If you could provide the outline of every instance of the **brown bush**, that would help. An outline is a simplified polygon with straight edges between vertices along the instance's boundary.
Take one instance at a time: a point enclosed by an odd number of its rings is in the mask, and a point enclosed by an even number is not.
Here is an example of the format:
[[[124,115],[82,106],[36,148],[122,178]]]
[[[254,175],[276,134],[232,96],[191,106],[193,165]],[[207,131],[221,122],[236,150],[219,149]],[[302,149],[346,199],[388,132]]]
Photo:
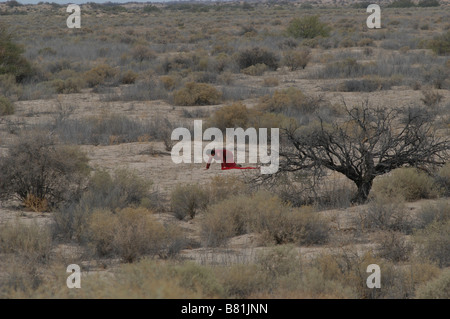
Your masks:
[[[84,73],[84,78],[86,82],[89,87],[94,87],[98,85],[102,84],[107,80],[112,78],[116,75],[117,71],[112,67],[108,65],[104,64],[95,67],[88,71]]]
[[[384,195],[390,197],[403,196],[404,199],[408,201],[412,201],[424,198],[432,198],[436,197],[438,192],[432,178],[424,172],[414,168],[400,168],[395,170],[389,175],[380,177],[374,180],[373,189],[375,195]]]
[[[239,52],[237,59],[238,64],[240,69],[245,69],[251,66],[255,66],[258,64],[262,64],[266,65],[270,69],[275,71],[278,67],[278,57],[273,53],[265,49],[256,47]]]
[[[221,98],[222,93],[212,86],[204,83],[200,83],[190,82],[185,85],[185,87],[175,92],[174,93],[174,103],[177,105],[187,106],[210,105],[218,104]]]
[[[304,49],[297,51],[295,50],[286,52],[282,60],[282,65],[286,66],[287,67],[292,71],[294,71],[300,68],[305,69],[306,66],[309,62],[311,57],[310,56],[310,50],[306,49]]]
[[[134,84],[137,78],[138,78],[138,74],[131,70],[127,70],[129,71],[125,71],[121,76],[120,82],[123,84]]]
[[[175,241],[179,241],[181,237],[180,231],[167,228],[155,220],[153,214],[145,208],[125,208],[114,214],[106,210],[98,210],[94,211],[89,220],[88,233],[89,238],[97,253],[102,256],[119,256],[126,262],[132,262],[145,255],[155,256],[156,255],[166,256],[170,247]]]
[[[208,195],[207,191],[198,185],[195,184],[191,185],[177,185],[171,193],[171,208],[173,213],[175,217],[181,220],[188,216],[192,219],[194,218],[198,211],[205,209],[208,203]]]
[[[55,139],[48,134],[41,132],[33,131],[20,137],[9,149],[9,154],[0,161],[0,196],[3,198],[9,198],[14,195],[23,201],[30,200],[30,195],[36,201],[47,201],[50,207],[63,201],[77,199],[80,195],[88,176],[89,170],[87,156],[79,150],[78,147],[58,145]]]
[[[0,116],[9,115],[14,114],[14,108],[13,104],[9,99],[2,95],[0,95]]]
[[[226,128],[233,128],[240,127],[245,129],[248,125],[252,112],[248,109],[247,109],[246,105],[241,102],[235,102],[235,103],[221,107],[220,109],[216,110],[209,120],[207,124],[211,127],[216,127],[225,132]]]

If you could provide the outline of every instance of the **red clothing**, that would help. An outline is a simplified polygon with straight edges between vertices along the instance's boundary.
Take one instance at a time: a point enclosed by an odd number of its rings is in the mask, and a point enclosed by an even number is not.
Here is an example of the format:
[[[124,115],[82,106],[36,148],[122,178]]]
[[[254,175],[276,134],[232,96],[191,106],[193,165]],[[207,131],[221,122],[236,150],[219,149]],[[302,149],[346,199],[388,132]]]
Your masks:
[[[258,167],[242,167],[238,165],[234,162],[233,153],[230,151],[224,148],[225,149],[216,149],[215,151],[215,155],[209,157],[206,169],[209,169],[210,165],[211,162],[213,158],[221,161],[221,168],[222,170],[233,169],[258,169]]]
[[[224,148],[225,149],[219,149],[215,150],[215,154],[214,156],[210,156],[207,164],[206,169],[209,169],[210,165],[211,162],[213,158],[221,161],[221,166],[222,170],[231,168],[238,167],[236,163],[234,163],[233,153],[230,151]]]

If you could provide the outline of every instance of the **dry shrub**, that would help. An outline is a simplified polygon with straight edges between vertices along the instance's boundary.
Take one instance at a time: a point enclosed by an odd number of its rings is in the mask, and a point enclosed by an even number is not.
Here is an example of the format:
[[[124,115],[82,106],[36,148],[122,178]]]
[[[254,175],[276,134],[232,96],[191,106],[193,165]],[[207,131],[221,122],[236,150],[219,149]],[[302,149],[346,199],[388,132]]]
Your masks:
[[[127,70],[121,75],[120,82],[123,84],[134,84],[136,81],[138,77],[138,74],[131,70]]]
[[[423,98],[421,98],[421,100],[427,107],[434,108],[438,107],[439,104],[443,96],[436,91],[430,89],[428,90],[422,90]]]
[[[378,196],[370,201],[365,211],[360,214],[361,226],[363,229],[374,230],[388,230],[410,232],[412,228],[412,222],[407,214],[404,202],[401,197],[389,198],[382,196]]]
[[[268,78],[264,78],[263,82],[263,86],[268,87],[275,87],[279,85],[279,82],[277,78],[275,77],[266,77]]]
[[[46,200],[51,208],[59,203],[69,200],[76,200],[81,194],[89,173],[88,160],[85,154],[76,147],[59,145],[51,135],[38,131],[32,131],[20,137],[14,144],[10,146],[8,155],[2,158],[0,165],[0,197],[7,198],[15,196],[23,201],[35,199]]]
[[[416,297],[420,299],[447,299],[450,295],[450,269],[444,269],[438,277],[425,283],[418,287]]]
[[[214,204],[224,200],[232,196],[243,195],[247,194],[249,195],[251,191],[244,181],[240,178],[236,176],[214,176],[207,187],[208,191],[209,203]]]
[[[135,172],[127,169],[117,169],[112,177],[108,172],[101,170],[96,171],[89,181],[87,188],[87,192],[83,195],[83,200],[90,208],[105,208],[111,210],[121,209],[130,206],[138,206],[148,200],[154,203],[152,207],[156,207],[156,194],[150,191],[152,182],[144,179]]]
[[[436,220],[421,230],[416,231],[414,234],[414,240],[417,245],[418,251],[421,256],[430,260],[436,263],[441,267],[448,267],[450,264],[450,236],[448,235],[450,232],[450,220],[440,222]]]
[[[160,80],[166,90],[172,91],[176,86],[178,81],[174,76],[166,75],[167,76],[162,76],[161,75]]]
[[[209,207],[206,212],[206,215],[202,221],[202,238],[207,246],[218,246],[224,244],[231,237],[252,232],[260,233],[265,243],[272,244],[277,244],[294,243],[307,245],[325,243],[328,239],[328,226],[318,215],[313,213],[311,208],[293,209],[285,204],[275,195],[262,191],[249,195],[242,195],[234,196]]]
[[[248,67],[241,70],[242,73],[247,75],[254,76],[260,76],[264,74],[264,73],[268,68],[265,64],[261,63],[257,63],[259,64],[252,65]]]
[[[259,64],[263,64],[271,70],[276,70],[278,67],[278,57],[274,53],[262,48],[256,47],[239,52],[237,57],[237,61],[240,70],[245,69]]]
[[[0,253],[7,253],[18,254],[37,261],[45,262],[49,259],[52,246],[52,240],[50,230],[47,225],[40,225],[35,222],[31,223],[26,223],[17,219],[13,222],[6,223],[0,227]]]
[[[223,285],[226,295],[230,298],[247,298],[251,295],[267,289],[267,281],[266,277],[263,272],[258,271],[257,265],[236,264],[227,269],[224,274]]]
[[[405,239],[404,235],[399,234],[398,232],[391,231],[379,234],[377,239],[378,247],[377,256],[396,262],[408,261],[413,250],[412,244]]]
[[[435,176],[435,180],[437,184],[441,189],[442,190],[440,190],[443,196],[450,196],[450,163],[446,163],[443,167],[440,168]]]
[[[443,199],[433,203],[427,203],[422,206],[419,211],[417,215],[418,219],[418,228],[424,228],[430,224],[435,221],[440,222],[444,222],[450,219],[450,203],[447,199]]]
[[[115,214],[105,210],[95,210],[90,217],[88,230],[90,242],[94,247],[96,252],[101,256],[119,256],[126,262],[132,262],[145,255],[153,256],[158,255],[166,257],[171,245],[175,242],[180,240],[180,232],[169,229],[160,223],[156,221],[153,215],[149,210],[142,208],[125,208]]]
[[[205,83],[200,83],[190,82],[185,85],[185,87],[175,92],[174,93],[174,103],[177,105],[187,106],[210,105],[218,104],[221,98],[222,94],[217,89],[210,85]]]
[[[390,175],[380,177],[374,180],[373,189],[373,193],[376,195],[385,195],[389,197],[394,197],[399,195],[404,197],[405,200],[412,201],[424,198],[434,198],[438,194],[432,178],[424,172],[414,168],[400,168],[392,171]]]
[[[300,50],[294,50],[286,52],[282,60],[282,65],[286,66],[287,67],[292,71],[294,71],[300,68],[305,69],[306,66],[309,62],[311,58],[309,49],[302,49]]]
[[[266,112],[285,113],[292,111],[296,112],[309,113],[313,112],[315,110],[315,106],[311,104],[309,100],[299,89],[292,87],[284,90],[278,90],[274,92],[273,96],[266,96],[262,97],[257,107],[259,109]]]
[[[131,55],[134,59],[140,63],[144,61],[152,60],[152,59],[156,58],[156,53],[152,50],[146,46],[142,45],[136,45],[131,51]]]
[[[109,79],[111,79],[116,75],[117,71],[112,67],[106,64],[102,64],[92,68],[92,69],[84,73],[84,78],[86,82],[89,87],[94,87],[98,85],[102,84]]]
[[[208,122],[209,127],[216,127],[225,132],[226,128],[234,128],[238,127],[242,128],[246,128],[251,117],[251,111],[241,102],[236,102],[232,104],[224,106],[214,112],[214,113]]]
[[[43,212],[48,210],[49,208],[47,199],[43,198],[39,198],[32,194],[28,194],[24,201],[24,206],[28,209],[30,209],[35,212]]]
[[[13,104],[9,99],[2,95],[0,95],[0,116],[9,115],[14,114],[14,108]]]
[[[188,216],[192,219],[194,218],[197,212],[205,209],[207,205],[209,200],[208,196],[208,192],[203,188],[196,184],[190,184],[186,185],[177,185],[171,194],[171,206],[173,214],[178,219],[182,220]]]
[[[86,81],[80,77],[71,77],[63,80],[61,79],[57,79],[52,81],[52,85],[57,93],[63,94],[78,93],[86,86]]]

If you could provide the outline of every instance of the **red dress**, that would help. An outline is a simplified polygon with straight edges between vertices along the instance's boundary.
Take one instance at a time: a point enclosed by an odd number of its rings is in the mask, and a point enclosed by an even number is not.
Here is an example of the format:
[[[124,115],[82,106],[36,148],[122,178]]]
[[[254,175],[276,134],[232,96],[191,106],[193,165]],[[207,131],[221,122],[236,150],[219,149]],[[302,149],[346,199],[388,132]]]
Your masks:
[[[211,162],[213,158],[221,161],[221,168],[222,170],[233,169],[258,169],[258,167],[242,167],[237,165],[234,161],[233,153],[230,151],[224,148],[225,149],[217,149],[215,150],[215,154],[214,156],[210,156],[207,163],[206,169],[209,169],[210,165]]]

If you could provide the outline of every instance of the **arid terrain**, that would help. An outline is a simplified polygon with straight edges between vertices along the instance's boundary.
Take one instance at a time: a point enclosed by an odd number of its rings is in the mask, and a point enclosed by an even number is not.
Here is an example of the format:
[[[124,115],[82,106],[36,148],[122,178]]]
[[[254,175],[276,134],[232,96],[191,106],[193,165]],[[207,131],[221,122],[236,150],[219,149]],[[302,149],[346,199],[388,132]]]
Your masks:
[[[450,2],[440,0],[440,6],[410,6],[401,1],[374,1],[381,6],[381,29],[368,29],[366,4],[350,1],[248,2],[99,5],[81,5],[81,29],[66,27],[66,6],[54,4],[21,5],[12,1],[0,3],[0,202],[0,298],[444,298],[450,298],[450,141]],[[264,180],[258,170],[222,170],[218,162],[206,170],[206,163],[173,163],[171,132],[179,126],[192,130],[194,120],[203,120],[203,127],[281,128],[280,172]],[[67,265],[80,264],[82,289],[67,289]],[[381,288],[369,289],[366,284],[368,264],[381,266]],[[373,177],[365,194],[346,166],[361,172],[362,178]],[[369,166],[366,153],[382,163],[383,158],[394,158],[382,171]]]

